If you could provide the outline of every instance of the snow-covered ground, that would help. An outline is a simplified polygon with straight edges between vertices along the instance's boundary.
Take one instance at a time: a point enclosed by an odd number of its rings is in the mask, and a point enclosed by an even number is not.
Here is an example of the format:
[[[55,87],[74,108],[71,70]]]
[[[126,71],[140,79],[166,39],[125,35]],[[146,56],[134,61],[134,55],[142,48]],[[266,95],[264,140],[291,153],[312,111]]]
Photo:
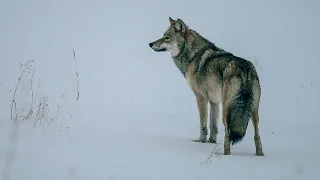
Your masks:
[[[68,1],[20,0],[20,1],[0,1],[0,176],[1,180],[116,180],[154,180],[173,179],[196,180],[231,179],[248,180],[252,179],[271,180],[318,180],[320,176],[320,148],[318,134],[320,123],[318,116],[320,96],[320,88],[319,57],[318,52],[320,40],[319,1],[272,1],[258,2],[253,0],[216,2],[206,1],[197,2],[193,1],[96,1],[72,0]],[[174,65],[168,53],[156,53],[148,47],[148,43],[160,37],[169,25],[168,16],[182,19],[192,28],[215,43],[220,47],[250,60],[256,64],[262,85],[262,96],[260,108],[260,130],[265,157],[254,156],[253,125],[249,125],[247,135],[241,143],[231,147],[231,156],[222,156],[222,145],[197,143],[190,141],[199,137],[199,121],[195,97],[181,74]],[[223,136],[223,127],[220,115],[218,140],[222,144]],[[32,59],[22,78],[18,80],[25,64]],[[17,116],[20,123],[16,125],[10,121],[11,107],[13,119]],[[12,100],[18,82],[19,82],[13,104]],[[208,159],[212,150],[215,155]],[[33,111],[29,117],[30,107]]]

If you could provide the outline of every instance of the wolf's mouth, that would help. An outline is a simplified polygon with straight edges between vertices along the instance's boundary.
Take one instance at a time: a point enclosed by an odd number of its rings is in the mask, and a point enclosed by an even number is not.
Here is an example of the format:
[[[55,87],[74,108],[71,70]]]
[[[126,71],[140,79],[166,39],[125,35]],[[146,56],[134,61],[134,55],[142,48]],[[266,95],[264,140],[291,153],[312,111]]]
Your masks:
[[[166,49],[164,48],[160,49],[156,49],[155,51],[160,52],[166,51]]]

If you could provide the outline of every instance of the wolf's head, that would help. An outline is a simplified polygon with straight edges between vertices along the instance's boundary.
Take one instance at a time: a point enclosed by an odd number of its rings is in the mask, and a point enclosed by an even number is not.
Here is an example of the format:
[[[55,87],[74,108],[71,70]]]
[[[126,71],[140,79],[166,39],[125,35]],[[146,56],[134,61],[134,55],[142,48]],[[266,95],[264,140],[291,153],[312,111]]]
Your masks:
[[[185,43],[187,36],[190,31],[189,27],[180,19],[174,20],[170,17],[169,18],[170,26],[168,29],[161,38],[151,43],[149,43],[149,45],[155,52],[167,51],[171,52],[172,56],[173,57],[177,56],[180,52]]]

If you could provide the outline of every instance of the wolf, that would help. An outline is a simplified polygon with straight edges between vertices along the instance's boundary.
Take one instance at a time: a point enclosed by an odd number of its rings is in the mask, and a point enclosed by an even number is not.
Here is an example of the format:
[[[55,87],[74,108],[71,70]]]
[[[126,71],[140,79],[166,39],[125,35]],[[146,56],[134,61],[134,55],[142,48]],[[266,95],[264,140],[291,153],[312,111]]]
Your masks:
[[[148,44],[156,52],[162,52],[166,51],[170,52],[174,63],[187,81],[196,98],[200,119],[200,137],[194,141],[206,143],[204,142],[216,143],[218,131],[219,104],[222,103],[222,119],[224,127],[224,155],[228,155],[231,153],[230,148],[230,143],[233,145],[241,141],[244,137],[246,133],[249,121],[251,118],[254,129],[254,139],[256,150],[256,155],[260,156],[264,156],[261,140],[259,133],[259,106],[261,93],[261,89],[258,75],[254,66],[250,61],[246,60],[220,48],[213,43],[190,28],[179,18],[175,20],[169,17],[170,25],[161,38]],[[207,141],[208,129],[207,125],[208,113],[208,104],[210,104],[210,133],[209,138]]]

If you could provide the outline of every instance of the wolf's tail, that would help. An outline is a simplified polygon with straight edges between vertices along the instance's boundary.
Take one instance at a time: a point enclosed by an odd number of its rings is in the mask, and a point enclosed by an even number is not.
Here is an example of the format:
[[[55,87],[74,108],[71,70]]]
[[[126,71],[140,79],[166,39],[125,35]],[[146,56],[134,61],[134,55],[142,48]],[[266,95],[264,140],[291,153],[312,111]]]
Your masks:
[[[228,114],[227,118],[229,135],[230,141],[232,145],[241,141],[244,137],[247,129],[248,123],[252,115],[254,104],[253,86],[252,82],[249,81],[251,80],[246,80],[246,82],[242,83],[235,97],[235,99],[232,104],[228,107]]]

